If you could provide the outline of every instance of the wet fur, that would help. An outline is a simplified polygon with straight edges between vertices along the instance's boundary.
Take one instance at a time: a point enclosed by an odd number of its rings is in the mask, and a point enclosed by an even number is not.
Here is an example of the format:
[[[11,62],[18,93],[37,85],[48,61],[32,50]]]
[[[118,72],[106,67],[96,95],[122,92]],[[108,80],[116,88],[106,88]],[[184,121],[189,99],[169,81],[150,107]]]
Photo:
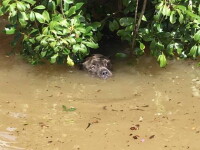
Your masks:
[[[107,78],[111,76],[112,76],[111,67],[112,69],[111,60],[106,57],[100,54],[93,54],[93,55],[87,58],[86,59],[82,64],[83,69],[86,70],[93,75],[95,75],[101,78]],[[102,71],[106,72],[106,75],[102,74]]]

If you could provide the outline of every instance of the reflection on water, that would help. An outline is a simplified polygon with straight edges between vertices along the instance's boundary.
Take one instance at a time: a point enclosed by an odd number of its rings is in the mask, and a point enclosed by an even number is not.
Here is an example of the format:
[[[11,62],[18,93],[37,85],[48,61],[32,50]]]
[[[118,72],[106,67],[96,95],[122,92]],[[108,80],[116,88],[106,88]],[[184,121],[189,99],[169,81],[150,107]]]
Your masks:
[[[1,120],[0,129],[0,150],[17,150],[23,148],[27,150],[80,150],[113,150],[129,150],[136,149],[145,150],[149,149],[162,150],[164,149],[169,150],[176,149],[183,150],[188,149],[195,150],[199,150],[200,132],[200,83],[199,79],[200,75],[200,70],[194,61],[181,61],[171,60],[166,68],[161,69],[153,58],[145,56],[138,59],[134,65],[129,65],[123,61],[113,61],[113,70],[114,76],[107,80],[103,80],[92,77],[86,73],[76,69],[60,65],[46,65],[32,66],[28,64],[18,55],[5,56],[5,52],[11,50],[8,44],[8,37],[0,34],[0,103],[0,116]],[[63,104],[67,108],[63,111]],[[76,108],[76,110],[69,109]]]
[[[16,136],[13,136],[12,133],[8,132],[0,132],[0,149],[3,150],[23,150],[23,148],[15,147],[17,146],[11,146],[14,145],[16,142]]]
[[[200,80],[198,76],[197,78],[196,78],[192,80],[193,84],[193,86],[191,86],[192,90],[193,97],[194,96],[199,97],[200,99]]]

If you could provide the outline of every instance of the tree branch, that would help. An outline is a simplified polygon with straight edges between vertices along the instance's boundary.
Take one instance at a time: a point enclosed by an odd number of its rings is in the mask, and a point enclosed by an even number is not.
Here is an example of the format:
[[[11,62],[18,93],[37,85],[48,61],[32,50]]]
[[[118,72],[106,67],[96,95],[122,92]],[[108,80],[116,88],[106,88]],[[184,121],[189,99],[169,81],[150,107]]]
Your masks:
[[[137,24],[135,24],[133,35],[133,37],[131,49],[132,50],[131,55],[133,56],[134,55],[134,51],[135,47],[136,39],[141,22],[142,18],[142,17],[144,14],[146,8],[147,0],[144,0],[142,10],[139,18]],[[137,0],[136,4],[135,19],[137,18],[137,12],[138,4],[138,0]]]

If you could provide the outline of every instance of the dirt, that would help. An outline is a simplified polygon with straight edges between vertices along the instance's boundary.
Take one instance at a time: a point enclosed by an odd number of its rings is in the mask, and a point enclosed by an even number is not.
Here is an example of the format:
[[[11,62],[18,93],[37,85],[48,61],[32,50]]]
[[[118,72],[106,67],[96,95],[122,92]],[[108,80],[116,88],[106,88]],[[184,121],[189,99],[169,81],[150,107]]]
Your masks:
[[[150,149],[155,150],[199,150],[200,132],[200,69],[197,65],[197,61],[193,61],[171,60],[166,68],[160,68],[156,62],[152,57],[144,56],[137,60],[133,65],[129,65],[124,61],[115,61],[113,71],[114,76],[108,80],[104,80],[92,77],[86,73],[75,68],[68,68],[64,65],[43,65],[33,66],[25,62],[20,55],[5,55],[12,49],[9,45],[10,37],[6,36],[1,33],[0,36],[0,133],[0,150],[105,150],[131,150],[135,149],[144,150]]]

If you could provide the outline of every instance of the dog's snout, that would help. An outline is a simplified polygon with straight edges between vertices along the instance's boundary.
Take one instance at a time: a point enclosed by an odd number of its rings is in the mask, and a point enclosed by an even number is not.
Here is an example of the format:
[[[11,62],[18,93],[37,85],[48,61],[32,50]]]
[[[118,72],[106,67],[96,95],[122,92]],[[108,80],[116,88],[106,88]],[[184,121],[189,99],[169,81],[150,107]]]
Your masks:
[[[108,71],[104,70],[102,73],[102,75],[108,75]]]
[[[105,67],[101,67],[103,68],[99,68],[99,71],[98,76],[101,78],[106,79],[111,76],[112,76],[112,74],[110,70]]]

